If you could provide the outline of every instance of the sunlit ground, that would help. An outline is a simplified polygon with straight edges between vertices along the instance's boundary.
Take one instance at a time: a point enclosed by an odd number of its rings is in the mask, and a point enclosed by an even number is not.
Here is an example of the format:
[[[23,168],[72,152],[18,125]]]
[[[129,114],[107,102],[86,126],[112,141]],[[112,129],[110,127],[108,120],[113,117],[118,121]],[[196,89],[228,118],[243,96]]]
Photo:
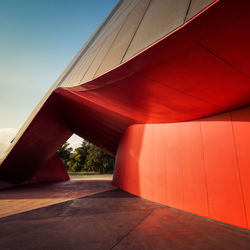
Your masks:
[[[113,174],[106,174],[98,175],[94,174],[96,175],[69,175],[71,180],[109,180],[111,181],[113,177]]]
[[[27,211],[38,208],[78,198],[113,189],[115,188],[112,184],[112,175],[90,175],[86,176],[73,176],[70,181],[67,181],[51,183],[29,184],[12,188],[5,189],[1,190],[0,195],[0,218],[3,217],[14,214]]]

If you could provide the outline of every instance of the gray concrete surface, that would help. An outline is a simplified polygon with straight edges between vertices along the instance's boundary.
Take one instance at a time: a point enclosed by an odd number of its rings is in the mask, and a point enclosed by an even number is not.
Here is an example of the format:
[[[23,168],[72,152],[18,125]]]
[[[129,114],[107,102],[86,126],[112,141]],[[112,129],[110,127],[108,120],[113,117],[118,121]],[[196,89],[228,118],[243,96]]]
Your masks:
[[[29,211],[5,217],[0,219],[0,250],[11,249],[86,249],[200,249],[250,249],[250,231],[215,222],[196,216],[157,204],[131,195],[118,189],[103,192]]]
[[[49,183],[33,184],[19,186],[6,189],[0,190],[0,217],[4,217],[10,215],[15,214],[50,205],[63,202],[64,201],[71,200],[82,197],[105,191],[110,190],[115,188],[111,183],[112,178],[102,175],[95,175],[90,178],[86,177],[77,178],[69,181]]]

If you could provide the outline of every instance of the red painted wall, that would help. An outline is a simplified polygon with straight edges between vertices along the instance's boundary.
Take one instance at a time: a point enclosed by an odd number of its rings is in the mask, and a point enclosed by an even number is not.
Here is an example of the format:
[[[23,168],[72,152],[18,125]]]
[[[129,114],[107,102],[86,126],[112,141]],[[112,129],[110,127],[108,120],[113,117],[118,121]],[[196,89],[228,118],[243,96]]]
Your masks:
[[[249,228],[250,222],[250,159],[249,155],[250,149],[250,107],[198,120],[178,123],[134,125],[127,128],[123,135],[118,147],[114,179],[114,183],[119,187],[138,196],[199,215],[241,227]]]
[[[62,181],[66,181],[70,179],[61,159],[58,153],[55,153],[53,157],[47,162],[43,165],[39,167],[32,178],[25,182],[26,183],[51,182]]]
[[[191,21],[118,67],[87,83],[71,88],[57,88],[50,96],[1,164],[0,169],[0,181],[19,184],[32,178],[36,181],[63,180],[68,178],[60,162],[54,156],[56,151],[74,132],[117,157],[114,181],[116,185],[136,195],[193,213],[249,229],[250,207],[249,166],[250,130],[249,125],[250,113],[250,66],[249,61],[250,53],[249,12],[250,0],[222,0]],[[245,107],[249,107],[233,112],[221,113]],[[49,174],[53,169],[54,177]],[[209,116],[209,118],[197,120]]]

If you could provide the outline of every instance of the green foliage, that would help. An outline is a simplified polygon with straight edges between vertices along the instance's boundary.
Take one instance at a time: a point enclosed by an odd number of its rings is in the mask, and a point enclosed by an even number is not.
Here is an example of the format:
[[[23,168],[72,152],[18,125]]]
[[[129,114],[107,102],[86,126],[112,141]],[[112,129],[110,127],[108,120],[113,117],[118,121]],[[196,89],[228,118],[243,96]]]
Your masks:
[[[114,168],[114,158],[92,144],[84,140],[81,145],[81,146],[77,148],[72,152],[72,148],[68,148],[69,144],[65,143],[58,151],[59,154],[67,170],[73,172],[99,172],[100,174],[107,173],[112,173]]]
[[[58,153],[66,169],[68,170],[68,167],[67,162],[69,158],[70,157],[73,150],[70,146],[69,148],[69,143],[65,143],[58,151]]]
[[[100,149],[96,147],[92,144],[90,144],[90,146],[88,150],[88,154],[84,165],[84,170],[87,171],[97,171],[102,174],[104,173],[108,173],[113,171],[114,163],[114,158],[109,155]]]

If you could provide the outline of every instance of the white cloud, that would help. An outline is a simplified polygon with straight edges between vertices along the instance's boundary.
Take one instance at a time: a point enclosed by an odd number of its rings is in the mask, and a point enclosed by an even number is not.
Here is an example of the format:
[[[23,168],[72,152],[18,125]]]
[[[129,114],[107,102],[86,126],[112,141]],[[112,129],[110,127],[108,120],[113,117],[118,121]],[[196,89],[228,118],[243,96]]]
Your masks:
[[[9,147],[10,143],[13,139],[18,131],[18,128],[4,128],[0,129],[0,159],[1,157],[7,149]]]

